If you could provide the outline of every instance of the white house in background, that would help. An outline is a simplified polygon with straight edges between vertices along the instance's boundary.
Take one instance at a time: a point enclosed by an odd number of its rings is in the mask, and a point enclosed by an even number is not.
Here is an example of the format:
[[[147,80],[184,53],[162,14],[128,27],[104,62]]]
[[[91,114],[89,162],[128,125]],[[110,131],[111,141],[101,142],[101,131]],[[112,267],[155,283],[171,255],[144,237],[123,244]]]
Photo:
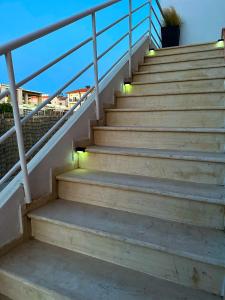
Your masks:
[[[197,43],[205,43],[215,41],[216,38],[219,39],[221,30],[225,25],[225,0],[164,0],[160,0],[162,8],[173,6],[176,8],[177,12],[181,15],[183,22],[181,29],[181,37],[180,44],[185,45]]]

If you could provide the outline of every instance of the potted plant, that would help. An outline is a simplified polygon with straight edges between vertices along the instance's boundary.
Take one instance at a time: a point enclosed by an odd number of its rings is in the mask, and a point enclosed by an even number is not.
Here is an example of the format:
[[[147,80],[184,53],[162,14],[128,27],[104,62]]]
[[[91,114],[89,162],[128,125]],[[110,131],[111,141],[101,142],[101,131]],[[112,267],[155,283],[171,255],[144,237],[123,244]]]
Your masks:
[[[162,43],[162,47],[164,48],[166,47],[179,46],[180,34],[180,27],[182,23],[181,18],[179,15],[176,11],[174,7],[170,7],[163,10],[164,17],[163,26],[161,29]]]

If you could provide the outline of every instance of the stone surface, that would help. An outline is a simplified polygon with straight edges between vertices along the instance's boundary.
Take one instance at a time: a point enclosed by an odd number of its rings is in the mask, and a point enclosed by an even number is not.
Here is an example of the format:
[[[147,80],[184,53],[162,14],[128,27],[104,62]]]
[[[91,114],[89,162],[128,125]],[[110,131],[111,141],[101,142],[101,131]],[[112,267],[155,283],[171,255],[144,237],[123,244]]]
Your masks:
[[[162,128],[142,126],[105,126],[103,127],[94,127],[94,134],[95,144],[99,146],[131,147],[154,149],[169,149],[197,151],[224,152],[225,146],[225,129],[201,128],[182,128],[178,127],[174,128]]]
[[[133,271],[108,263],[63,249],[35,241],[31,241],[22,245],[0,260],[0,288],[3,284],[3,280],[7,283],[9,288],[6,292],[11,295],[13,300],[66,300],[85,300],[113,300],[117,299],[132,300],[173,300],[216,300],[221,298],[203,292],[179,286],[175,284],[164,281]],[[16,281],[21,285],[21,289],[14,289],[12,283]]]
[[[95,257],[139,271],[164,279],[185,285],[199,288],[214,293],[220,293],[225,275],[225,237],[223,232],[167,222],[150,217],[146,217],[105,208],[62,200],[57,201],[37,210],[30,214],[32,225],[32,233],[35,238],[52,244]]]

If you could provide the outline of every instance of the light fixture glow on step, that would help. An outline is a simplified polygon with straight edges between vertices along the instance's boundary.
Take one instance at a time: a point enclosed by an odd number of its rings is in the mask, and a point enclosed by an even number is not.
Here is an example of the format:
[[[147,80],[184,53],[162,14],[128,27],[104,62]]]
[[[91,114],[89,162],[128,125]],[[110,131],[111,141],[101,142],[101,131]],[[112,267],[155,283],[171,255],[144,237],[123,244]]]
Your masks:
[[[84,147],[76,147],[75,150],[77,153],[84,153],[86,150],[86,148]]]
[[[224,40],[223,39],[219,39],[216,44],[216,47],[219,48],[224,48]]]
[[[130,93],[131,93],[132,89],[132,85],[127,83],[124,83],[123,86],[123,93],[127,94]]]
[[[149,52],[149,56],[155,56],[156,55],[156,51],[154,49],[150,49]]]

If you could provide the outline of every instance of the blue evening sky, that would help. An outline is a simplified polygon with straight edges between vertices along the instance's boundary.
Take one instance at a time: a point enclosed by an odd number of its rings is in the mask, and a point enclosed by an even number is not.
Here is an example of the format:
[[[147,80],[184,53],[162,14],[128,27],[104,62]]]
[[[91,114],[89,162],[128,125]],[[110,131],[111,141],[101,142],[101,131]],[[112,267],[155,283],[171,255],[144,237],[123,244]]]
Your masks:
[[[32,32],[94,6],[106,2],[103,0],[88,0],[84,1],[68,0],[41,0],[37,1],[25,0],[0,0],[1,26],[0,44],[3,44],[28,33]],[[88,17],[42,38],[12,52],[15,65],[16,81],[19,81],[28,75],[90,36],[91,36],[91,18]],[[50,93],[56,90],[84,67],[92,61],[92,43],[88,44],[33,80],[24,87],[45,93]],[[122,16],[127,13],[128,4],[128,0],[124,0],[106,9],[97,13],[97,31],[103,28]],[[98,54],[100,54],[125,33],[128,29],[128,18],[109,31],[105,33],[98,38]],[[128,43],[127,38],[116,47],[103,58],[99,61],[99,68],[100,76],[112,65],[116,58],[119,58],[126,50]],[[93,84],[93,69],[87,72],[68,88],[65,91]],[[145,6],[138,12],[134,14],[133,22],[133,26],[146,16],[149,11],[149,6]],[[0,57],[0,83],[8,83],[4,57]],[[134,42],[139,38],[142,33],[148,29],[149,24],[147,20],[139,29],[134,31]],[[133,9],[147,1],[145,0],[133,0]]]

